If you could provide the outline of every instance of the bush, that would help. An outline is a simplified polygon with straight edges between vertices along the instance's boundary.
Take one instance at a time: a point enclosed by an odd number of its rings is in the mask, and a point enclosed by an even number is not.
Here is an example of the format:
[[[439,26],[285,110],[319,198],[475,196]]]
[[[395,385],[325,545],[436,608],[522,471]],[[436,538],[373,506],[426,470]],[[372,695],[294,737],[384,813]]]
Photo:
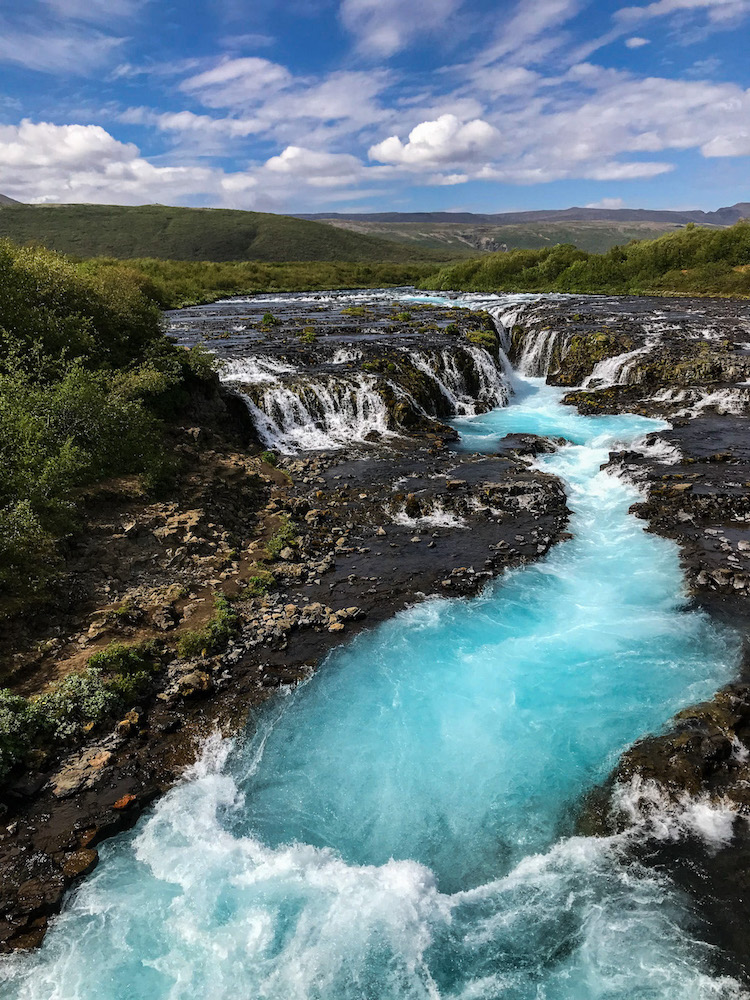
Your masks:
[[[113,642],[104,649],[94,654],[89,658],[88,666],[93,669],[112,674],[129,675],[143,671],[152,671],[158,666],[159,658],[157,647],[154,642],[145,642],[133,645]]]
[[[91,366],[122,366],[138,356],[147,344],[161,336],[161,318],[157,304],[144,293],[145,278],[129,268],[111,268],[106,271],[92,273],[78,267],[58,255],[39,248],[15,248],[7,241],[0,241],[0,343],[1,355],[10,357],[36,350],[50,359],[83,359]]]
[[[296,525],[290,520],[285,518],[281,526],[275,534],[266,542],[266,547],[272,559],[278,558],[281,552],[285,547],[296,545],[296,540],[298,532]]]
[[[675,292],[689,294],[750,295],[750,271],[743,270],[750,262],[750,222],[744,221],[721,231],[692,226],[653,240],[635,241],[623,247],[616,246],[601,255],[590,254],[566,244],[539,250],[525,250],[488,255],[480,260],[470,261],[446,268],[421,284],[422,288],[473,291],[561,292],[620,294],[624,293]]]
[[[178,644],[178,654],[183,658],[189,658],[204,655],[212,655],[222,651],[239,628],[239,620],[238,616],[227,599],[218,595],[215,599],[215,611],[213,617],[203,628],[184,633]]]

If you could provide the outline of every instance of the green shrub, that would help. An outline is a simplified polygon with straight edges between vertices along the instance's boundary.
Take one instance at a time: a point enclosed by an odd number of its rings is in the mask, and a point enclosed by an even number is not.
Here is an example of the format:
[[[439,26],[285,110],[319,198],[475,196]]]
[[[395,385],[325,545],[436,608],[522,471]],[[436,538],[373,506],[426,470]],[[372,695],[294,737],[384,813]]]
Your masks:
[[[283,549],[289,546],[295,546],[298,530],[295,524],[287,518],[284,518],[281,526],[268,541],[266,544],[266,548],[273,559],[277,559]]]
[[[84,358],[89,365],[123,365],[136,358],[146,345],[161,336],[161,318],[157,305],[145,292],[146,278],[131,269],[119,267],[93,273],[78,267],[58,255],[39,248],[16,248],[6,241],[0,241],[0,354],[9,356],[37,349],[50,358]]]
[[[301,342],[307,344],[314,344],[317,340],[317,335],[314,327],[308,326],[303,329],[298,335]]]
[[[105,673],[127,675],[148,670],[152,671],[158,666],[159,658],[158,650],[154,642],[148,641],[131,645],[115,642],[110,643],[106,648],[92,655],[88,661],[88,666],[93,669],[101,671]]]
[[[272,574],[266,571],[260,571],[260,572],[248,578],[246,588],[248,596],[261,596],[274,586],[275,580]]]
[[[239,617],[225,596],[216,596],[215,601],[215,609],[213,617],[200,629],[189,631],[183,634],[178,644],[178,654],[183,658],[190,658],[205,654],[212,655],[222,651],[239,628]]]
[[[717,230],[693,226],[652,240],[634,241],[622,247],[616,246],[601,254],[591,254],[567,244],[536,250],[521,250],[487,255],[481,259],[463,262],[445,268],[421,284],[422,288],[467,291],[563,292],[620,294],[624,293],[673,292],[688,294],[750,295],[750,271],[745,269],[750,263],[750,222],[743,221],[725,229]]]
[[[276,467],[278,464],[278,456],[275,452],[271,451],[263,451],[260,457],[262,461],[271,466]]]
[[[263,316],[261,323],[265,327],[272,327],[280,325],[281,321],[277,318],[270,312],[266,312]]]

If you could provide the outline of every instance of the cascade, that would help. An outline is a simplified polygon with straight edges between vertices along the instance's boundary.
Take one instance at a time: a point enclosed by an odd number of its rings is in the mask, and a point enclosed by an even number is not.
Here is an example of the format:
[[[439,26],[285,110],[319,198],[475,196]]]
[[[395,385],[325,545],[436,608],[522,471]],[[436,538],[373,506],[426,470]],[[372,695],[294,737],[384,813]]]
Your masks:
[[[261,439],[268,447],[291,453],[306,450],[337,448],[355,441],[362,442],[375,433],[384,437],[390,434],[388,409],[376,388],[376,380],[371,376],[361,375],[348,378],[317,375],[308,378],[297,376],[293,384],[266,386],[251,394],[245,393],[245,399]]]

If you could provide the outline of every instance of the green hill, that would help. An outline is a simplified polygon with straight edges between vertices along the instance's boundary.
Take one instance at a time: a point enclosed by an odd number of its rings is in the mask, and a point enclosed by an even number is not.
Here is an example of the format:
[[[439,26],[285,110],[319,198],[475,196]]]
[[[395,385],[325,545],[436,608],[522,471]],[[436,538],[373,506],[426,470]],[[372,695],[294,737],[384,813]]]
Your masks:
[[[351,232],[320,223],[280,215],[220,209],[177,208],[154,205],[133,207],[92,205],[15,205],[0,206],[0,236],[22,245],[39,244],[58,252],[82,257],[155,258],[188,261],[316,261],[383,262],[443,261],[463,255],[460,249],[439,250],[405,245],[373,236]]]
[[[542,250],[523,250],[489,255],[443,268],[440,272],[422,283],[423,288],[455,291],[604,293],[609,294],[645,293],[750,296],[750,222],[739,222],[727,229],[707,229],[690,224],[684,229],[657,239],[616,246],[602,254],[590,254],[569,244]]]

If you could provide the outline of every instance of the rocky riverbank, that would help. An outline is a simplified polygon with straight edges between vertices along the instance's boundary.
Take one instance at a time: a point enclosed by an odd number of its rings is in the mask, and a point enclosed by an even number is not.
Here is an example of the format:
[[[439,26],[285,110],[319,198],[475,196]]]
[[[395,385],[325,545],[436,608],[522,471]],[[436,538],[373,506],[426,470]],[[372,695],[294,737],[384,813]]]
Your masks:
[[[110,483],[86,497],[87,531],[71,540],[66,567],[68,590],[43,616],[17,623],[4,637],[5,684],[30,697],[85,669],[93,656],[119,645],[148,648],[158,663],[149,688],[129,711],[83,728],[62,745],[38,750],[25,770],[12,773],[3,792],[0,844],[0,950],[36,947],[69,887],[95,867],[101,841],[133,824],[143,809],[175,782],[213,729],[231,734],[280,686],[303,680],[337,644],[427,595],[471,595],[506,568],[539,558],[565,536],[568,513],[560,482],[530,467],[529,456],[551,444],[534,438],[508,440],[492,458],[456,453],[447,416],[497,404],[494,392],[508,392],[498,357],[498,338],[485,319],[463,311],[426,311],[395,319],[389,305],[352,320],[363,342],[359,358],[342,362],[344,384],[360,377],[383,400],[388,416],[382,431],[322,450],[285,455],[256,440],[264,425],[254,412],[253,383],[231,378],[211,399],[195,400],[190,425],[174,428],[174,448],[181,467],[175,488],[161,501],[146,500],[126,483]],[[320,361],[318,346],[327,351],[326,337],[339,337],[335,316],[311,343],[299,344],[297,316],[289,323],[260,321],[258,335],[276,365],[295,366],[294,380],[311,384],[332,361]],[[221,650],[211,646],[217,606],[231,608],[231,620]],[[329,433],[328,414],[318,414],[316,428]],[[247,405],[236,393],[250,386]]]

